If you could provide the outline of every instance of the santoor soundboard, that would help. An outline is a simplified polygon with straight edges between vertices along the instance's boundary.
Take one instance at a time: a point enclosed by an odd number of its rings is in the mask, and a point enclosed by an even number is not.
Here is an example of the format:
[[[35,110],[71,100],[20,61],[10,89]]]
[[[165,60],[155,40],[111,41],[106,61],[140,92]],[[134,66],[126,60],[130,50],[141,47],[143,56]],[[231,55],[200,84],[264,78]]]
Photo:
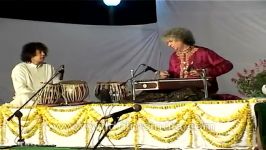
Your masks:
[[[167,79],[149,80],[141,80],[135,81],[135,89],[136,91],[149,90],[175,90],[185,88],[191,88],[191,87],[195,88],[199,88],[203,89],[204,84],[203,83],[203,79],[188,78],[184,79],[174,78],[176,79]],[[212,79],[210,78],[207,79],[207,80],[209,84],[207,85],[210,86],[212,85],[210,83]]]

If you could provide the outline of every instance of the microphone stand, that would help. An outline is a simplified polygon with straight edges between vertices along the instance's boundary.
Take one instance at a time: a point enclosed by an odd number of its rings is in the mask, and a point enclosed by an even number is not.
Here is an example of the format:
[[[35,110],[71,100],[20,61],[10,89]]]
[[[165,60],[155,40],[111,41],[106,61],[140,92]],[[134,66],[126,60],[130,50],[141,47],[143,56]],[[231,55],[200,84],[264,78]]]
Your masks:
[[[132,95],[132,99],[134,102],[136,98],[135,85],[135,80],[134,79],[140,75],[148,71],[148,68],[143,69],[141,72],[137,73],[139,74],[134,74],[134,70],[130,70],[131,72],[131,78],[127,79],[126,81],[121,84],[121,85],[125,85],[128,81],[132,81],[131,82],[132,91],[131,89]]]
[[[208,83],[207,79],[206,75],[207,77],[206,69],[202,69],[201,76],[202,80],[203,78],[204,93],[204,99],[208,99],[209,98],[208,91]]]
[[[97,149],[97,148],[102,141],[107,135],[111,130],[117,123],[120,117],[114,117],[112,118],[113,120],[109,126],[108,125],[107,129],[102,136],[98,141],[94,147],[93,146],[93,150]]]
[[[128,81],[132,80],[142,74],[148,71],[149,70],[145,69],[144,70],[137,74],[128,79],[124,82],[120,85],[125,85]]]
[[[134,70],[131,70],[131,75],[132,79],[129,81],[131,81],[130,84],[131,82],[132,96],[132,100],[135,101],[136,100],[136,96],[135,85],[135,81],[134,77],[135,79]]]
[[[60,71],[56,71],[58,72],[52,76],[40,89],[33,95],[21,106],[10,116],[8,116],[10,117],[6,120],[9,121],[14,117],[17,117],[18,118],[19,130],[19,134],[18,145],[21,146],[25,146],[25,141],[22,136],[22,130],[21,119],[23,115],[21,111],[20,110],[26,106],[34,97],[48,85],[54,78],[62,72],[62,70],[58,70]]]

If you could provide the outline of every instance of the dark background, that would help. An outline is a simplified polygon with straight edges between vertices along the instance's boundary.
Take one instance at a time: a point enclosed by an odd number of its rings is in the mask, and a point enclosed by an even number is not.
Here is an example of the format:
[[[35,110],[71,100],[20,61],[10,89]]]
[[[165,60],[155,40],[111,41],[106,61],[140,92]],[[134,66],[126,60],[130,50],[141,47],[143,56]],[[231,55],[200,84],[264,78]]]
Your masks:
[[[157,21],[156,14],[156,5],[155,0],[122,0],[118,6],[114,7],[109,7],[104,4],[103,0],[0,0],[0,17],[6,18],[10,18],[42,21],[57,22],[68,23],[81,24],[104,25],[127,25],[142,24],[153,23]]]

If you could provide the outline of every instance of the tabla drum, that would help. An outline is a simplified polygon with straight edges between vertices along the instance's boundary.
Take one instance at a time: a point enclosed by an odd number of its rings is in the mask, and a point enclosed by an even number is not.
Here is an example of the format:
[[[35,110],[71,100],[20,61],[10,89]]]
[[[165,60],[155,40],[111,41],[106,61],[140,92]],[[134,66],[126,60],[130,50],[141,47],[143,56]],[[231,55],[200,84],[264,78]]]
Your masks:
[[[62,95],[64,99],[66,104],[71,103],[82,102],[89,94],[89,89],[88,85],[86,81],[78,80],[72,80],[68,81],[64,81],[60,82],[62,91]]]
[[[127,93],[126,86],[119,82],[97,82],[97,84],[95,90],[95,95],[101,102],[105,102],[109,103],[114,102],[120,102],[126,98],[127,97]]]
[[[61,88],[60,84],[47,84],[45,88],[38,93],[36,97],[36,100],[38,104],[56,104],[59,99],[60,99],[61,95]]]

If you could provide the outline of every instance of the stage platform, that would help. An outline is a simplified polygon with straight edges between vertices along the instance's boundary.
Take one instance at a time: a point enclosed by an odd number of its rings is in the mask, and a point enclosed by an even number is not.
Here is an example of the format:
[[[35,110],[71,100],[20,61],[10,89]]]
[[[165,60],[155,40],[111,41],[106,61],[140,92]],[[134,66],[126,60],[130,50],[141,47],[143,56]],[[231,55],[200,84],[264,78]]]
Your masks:
[[[123,115],[118,123],[103,141],[100,146],[107,147],[113,147],[117,149],[198,149],[249,149],[255,145],[255,123],[254,104],[266,101],[266,99],[260,99],[252,98],[244,100],[238,100],[216,101],[215,100],[188,102],[154,103],[141,104],[143,109],[140,112]],[[90,139],[97,122],[102,116],[125,109],[132,106],[134,104],[120,104],[114,103],[112,104],[90,104],[74,106],[49,107],[47,106],[37,106],[33,108],[26,108],[22,110],[23,114],[23,136],[27,144],[40,144],[55,145],[58,147],[85,147]],[[0,106],[0,146],[7,146],[14,145],[18,135],[17,118],[13,118],[11,122],[6,121],[7,117],[16,109],[8,104]],[[99,126],[90,144],[91,148],[98,140],[99,134],[104,126],[112,121],[112,118],[105,123],[103,121]],[[31,112],[28,117],[29,110]]]

